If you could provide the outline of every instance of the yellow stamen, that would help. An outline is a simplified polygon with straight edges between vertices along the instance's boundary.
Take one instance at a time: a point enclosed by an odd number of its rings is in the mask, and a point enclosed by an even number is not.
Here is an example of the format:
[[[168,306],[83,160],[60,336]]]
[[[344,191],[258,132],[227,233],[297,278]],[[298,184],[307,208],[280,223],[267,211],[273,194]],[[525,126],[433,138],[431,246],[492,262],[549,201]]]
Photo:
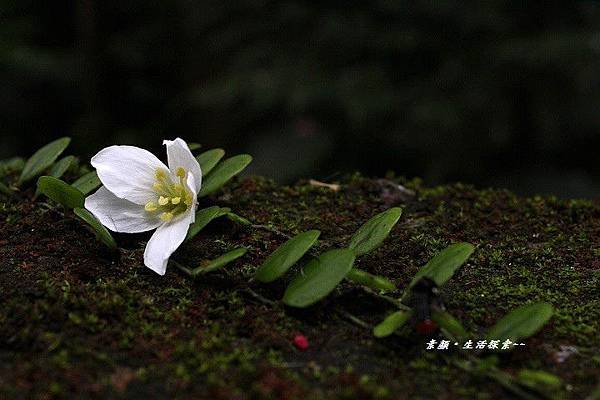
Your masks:
[[[167,222],[179,215],[188,211],[193,201],[193,194],[187,186],[186,179],[188,175],[188,171],[182,167],[178,167],[174,172],[164,169],[155,169],[155,175],[156,179],[152,186],[156,194],[157,199],[146,204],[145,209],[150,212],[150,211],[159,213],[162,221]]]
[[[168,222],[172,220],[174,215],[170,212],[163,212],[160,217],[163,222]]]

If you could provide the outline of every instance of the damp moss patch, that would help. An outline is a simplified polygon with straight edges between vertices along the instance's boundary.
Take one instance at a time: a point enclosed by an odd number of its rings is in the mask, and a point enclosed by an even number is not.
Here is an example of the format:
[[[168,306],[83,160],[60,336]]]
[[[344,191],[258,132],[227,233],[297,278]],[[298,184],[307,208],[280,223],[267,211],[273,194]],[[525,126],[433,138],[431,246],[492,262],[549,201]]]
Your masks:
[[[255,269],[289,236],[309,229],[320,229],[319,249],[347,246],[356,229],[373,215],[390,207],[403,207],[403,216],[381,248],[358,259],[357,265],[365,271],[387,277],[401,289],[407,286],[420,266],[451,242],[470,242],[477,247],[470,259],[441,290],[448,311],[462,322],[476,340],[485,337],[486,329],[510,310],[531,301],[547,301],[556,309],[550,324],[515,351],[499,356],[498,367],[512,375],[525,368],[553,373],[563,380],[555,395],[559,398],[583,399],[595,389],[600,371],[600,204],[596,201],[519,197],[505,190],[480,190],[461,184],[431,188],[423,187],[418,180],[398,182],[411,191],[397,189],[388,181],[352,176],[342,180],[338,191],[301,182],[292,186],[279,186],[264,178],[239,179],[201,204],[226,207],[263,228],[242,226],[222,218],[216,220],[176,252],[172,259],[192,268],[242,245],[250,250],[244,256],[220,270],[192,281],[171,265],[163,278],[142,265],[143,249],[149,234],[115,236],[120,247],[118,256],[106,250],[76,217],[56,206],[30,200],[32,193],[21,193],[18,198],[0,197],[0,398],[102,397],[117,398],[305,399],[334,398],[414,399],[513,398],[501,386],[485,377],[460,371],[453,362],[463,359],[459,352],[426,351],[425,344],[430,338],[419,336],[408,327],[389,339],[377,339],[366,329],[351,321],[350,315],[374,326],[393,310],[390,305],[347,282],[324,300],[305,310],[288,309],[278,303],[292,274],[270,284],[248,283]],[[301,332],[310,341],[307,351],[294,348],[293,337]]]

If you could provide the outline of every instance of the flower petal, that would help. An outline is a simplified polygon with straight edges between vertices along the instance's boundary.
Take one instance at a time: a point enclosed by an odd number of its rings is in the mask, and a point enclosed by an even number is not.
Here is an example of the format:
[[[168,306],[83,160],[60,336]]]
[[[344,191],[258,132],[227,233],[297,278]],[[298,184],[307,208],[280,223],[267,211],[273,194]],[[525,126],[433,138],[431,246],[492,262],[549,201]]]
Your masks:
[[[170,169],[173,174],[176,174],[177,169],[181,167],[193,174],[195,181],[195,187],[192,188],[197,194],[200,189],[202,181],[202,174],[200,166],[198,162],[191,152],[186,142],[182,138],[177,138],[172,141],[168,140],[164,140],[163,143],[167,148],[168,163]]]
[[[102,150],[93,157],[91,161],[92,166],[96,168],[99,177],[101,181],[107,189],[118,197],[140,205],[146,204],[147,202],[155,199],[156,195],[153,190],[153,183],[155,182],[156,172],[159,169],[167,170],[167,167],[155,156],[146,150],[132,146],[111,146]]]
[[[186,237],[190,223],[190,213],[186,213],[175,219],[160,226],[152,236],[147,244],[144,255],[144,261],[145,265],[160,275],[165,275],[168,260],[172,253],[179,247]]]
[[[143,206],[131,202],[117,197],[111,192],[103,186],[93,194],[87,197],[85,201],[85,208],[91,212],[101,223],[109,229],[116,232],[133,233],[143,232],[157,228],[161,224],[161,220],[145,211]]]
[[[192,203],[189,210],[186,211],[190,213],[191,213],[190,218],[190,224],[194,223],[195,221],[195,216],[197,205],[197,193],[191,189],[195,187],[195,178],[193,174],[188,174],[187,181],[186,183],[189,189],[192,190],[192,199]]]

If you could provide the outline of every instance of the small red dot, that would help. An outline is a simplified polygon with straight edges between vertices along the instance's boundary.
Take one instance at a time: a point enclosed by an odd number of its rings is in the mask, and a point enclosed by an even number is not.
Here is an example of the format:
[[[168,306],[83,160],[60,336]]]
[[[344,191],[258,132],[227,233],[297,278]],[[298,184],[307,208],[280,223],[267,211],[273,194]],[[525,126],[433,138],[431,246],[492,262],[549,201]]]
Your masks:
[[[423,335],[430,334],[436,332],[438,327],[436,323],[429,319],[421,321],[420,321],[416,324],[415,328],[418,333]]]
[[[308,339],[303,335],[299,334],[294,337],[294,338],[293,342],[296,348],[301,351],[308,349],[309,345]]]

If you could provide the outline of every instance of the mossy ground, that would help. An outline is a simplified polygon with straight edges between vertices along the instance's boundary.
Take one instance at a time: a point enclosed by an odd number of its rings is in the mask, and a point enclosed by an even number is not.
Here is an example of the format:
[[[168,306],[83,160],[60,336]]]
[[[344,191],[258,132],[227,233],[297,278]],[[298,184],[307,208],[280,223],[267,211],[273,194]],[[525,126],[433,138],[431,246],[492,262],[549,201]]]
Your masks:
[[[251,399],[384,398],[412,399],[509,398],[513,396],[492,380],[458,369],[450,361],[464,357],[458,352],[425,351],[426,338],[407,328],[389,339],[375,339],[369,330],[350,322],[347,313],[374,325],[393,309],[389,304],[350,283],[344,283],[328,298],[307,310],[295,310],[265,303],[246,289],[272,301],[281,298],[286,280],[267,285],[249,282],[253,271],[285,238],[274,231],[241,226],[222,218],[214,221],[194,239],[180,248],[172,259],[192,267],[235,247],[247,246],[250,252],[224,269],[194,281],[170,266],[165,276],[160,277],[142,265],[143,248],[149,235],[117,235],[121,254],[110,254],[71,213],[41,200],[32,201],[27,191],[13,199],[0,199],[0,398],[94,397]],[[499,357],[499,367],[512,374],[522,368],[539,369],[558,375],[564,382],[554,397],[580,399],[592,392],[600,375],[600,206],[598,202],[544,198],[522,198],[502,190],[479,190],[460,184],[431,189],[423,188],[418,181],[402,182],[417,193],[414,197],[396,191],[384,181],[352,177],[343,181],[339,192],[303,183],[283,188],[261,178],[247,179],[228,185],[227,189],[205,202],[228,207],[257,224],[267,224],[288,235],[307,229],[321,229],[320,249],[345,245],[354,231],[372,215],[395,204],[405,208],[402,218],[382,247],[357,261],[362,269],[389,277],[401,289],[432,255],[452,242],[467,241],[478,246],[472,257],[441,290],[449,312],[461,320],[477,340],[504,313],[531,300],[552,302],[556,312],[550,323],[521,348]],[[291,344],[295,333],[305,334],[311,345],[302,353]],[[578,351],[562,362],[556,357],[561,345],[575,346]]]

